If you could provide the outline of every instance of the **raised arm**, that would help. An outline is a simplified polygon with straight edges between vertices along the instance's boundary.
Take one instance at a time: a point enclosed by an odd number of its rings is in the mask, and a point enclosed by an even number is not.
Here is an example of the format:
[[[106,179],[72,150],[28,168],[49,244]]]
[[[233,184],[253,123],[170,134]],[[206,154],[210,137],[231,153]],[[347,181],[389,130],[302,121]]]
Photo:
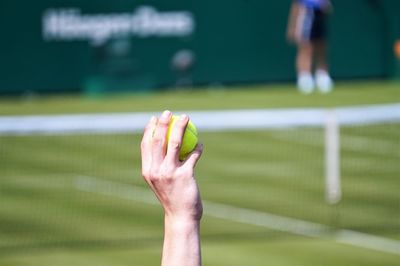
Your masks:
[[[196,149],[183,161],[179,161],[179,151],[185,129],[189,120],[188,116],[184,115],[180,116],[178,122],[176,122],[169,143],[166,138],[169,124],[172,114],[168,111],[164,111],[160,118],[152,117],[145,129],[141,145],[142,165],[142,175],[160,202],[164,210],[164,241],[161,266],[196,266],[201,265],[200,232],[200,221],[203,209],[199,191],[197,183],[194,177],[194,168],[202,153],[202,145],[197,145]]]

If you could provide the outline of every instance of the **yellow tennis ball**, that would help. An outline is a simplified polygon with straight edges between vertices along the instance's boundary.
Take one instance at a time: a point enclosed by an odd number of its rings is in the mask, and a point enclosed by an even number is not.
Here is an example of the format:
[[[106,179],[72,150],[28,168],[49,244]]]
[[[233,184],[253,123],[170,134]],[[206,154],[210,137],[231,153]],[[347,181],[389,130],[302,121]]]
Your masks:
[[[196,128],[194,124],[189,120],[183,138],[179,155],[179,159],[182,161],[186,158],[188,154],[194,150],[198,142],[198,133]],[[179,117],[174,115],[171,119],[170,122],[167,135],[167,141],[169,141],[170,137],[171,134],[174,128],[174,126]]]

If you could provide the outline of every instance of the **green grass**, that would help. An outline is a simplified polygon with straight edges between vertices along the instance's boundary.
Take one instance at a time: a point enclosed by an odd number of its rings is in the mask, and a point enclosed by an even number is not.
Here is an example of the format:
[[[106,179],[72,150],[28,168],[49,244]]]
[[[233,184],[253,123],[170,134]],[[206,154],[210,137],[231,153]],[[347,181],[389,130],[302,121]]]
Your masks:
[[[158,206],[112,196],[79,190],[76,185],[78,176],[88,176],[111,181],[129,188],[135,186],[146,188],[140,174],[139,134],[119,135],[31,136],[0,136],[0,265],[75,265],[159,265],[162,242],[162,212]],[[400,163],[400,124],[388,124],[383,125],[344,127],[341,131],[343,199],[336,207],[329,206],[324,200],[323,157],[323,129],[311,129],[240,131],[212,133],[200,132],[205,151],[196,173],[204,200],[221,203],[361,232],[400,241]],[[245,88],[213,93],[206,91],[162,93],[151,96],[115,96],[110,98],[90,99],[79,97],[34,99],[28,102],[24,100],[0,100],[0,114],[47,114],[54,113],[143,111],[194,109],[295,107],[321,106],[327,107],[351,104],[369,104],[399,102],[399,89],[389,84],[371,83],[341,84],[332,95],[314,95],[307,97],[288,89]],[[216,218],[205,215],[202,222],[203,265],[308,265],[398,265],[400,256],[335,242],[332,237],[310,238]]]
[[[94,97],[77,97],[73,95],[38,97],[26,97],[6,99],[0,99],[0,115],[76,113],[109,112],[124,112],[157,111],[166,109],[181,110],[234,109],[297,107],[328,107],[352,105],[358,105],[400,102],[400,84],[393,82],[375,82],[355,82],[339,83],[331,94],[327,95],[317,93],[310,95],[300,95],[293,86],[285,85],[277,85],[222,88],[201,88],[189,90],[168,91],[155,94],[126,94],[106,95]]]

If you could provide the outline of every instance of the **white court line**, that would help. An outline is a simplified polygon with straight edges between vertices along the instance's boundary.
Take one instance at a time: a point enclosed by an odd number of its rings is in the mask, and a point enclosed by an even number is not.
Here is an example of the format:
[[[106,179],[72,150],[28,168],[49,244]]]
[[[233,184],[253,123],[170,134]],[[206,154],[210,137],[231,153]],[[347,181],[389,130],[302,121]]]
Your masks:
[[[204,214],[208,216],[251,225],[259,226],[275,230],[304,236],[331,239],[338,243],[345,244],[396,255],[400,255],[400,241],[344,229],[337,230],[328,226],[297,219],[271,214],[264,212],[217,203],[207,201],[203,201],[204,205]],[[147,189],[131,185],[114,182],[93,177],[83,176],[77,176],[75,182],[76,189],[87,192],[141,202],[149,204],[158,204],[153,194]]]

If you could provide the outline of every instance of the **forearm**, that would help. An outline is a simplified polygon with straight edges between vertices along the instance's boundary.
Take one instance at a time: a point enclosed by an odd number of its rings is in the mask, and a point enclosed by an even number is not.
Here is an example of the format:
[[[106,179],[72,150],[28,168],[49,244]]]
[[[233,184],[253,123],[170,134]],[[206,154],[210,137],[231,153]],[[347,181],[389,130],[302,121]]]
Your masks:
[[[152,117],[146,127],[143,136],[141,143],[142,167],[142,175],[159,200],[164,210],[165,218],[164,239],[164,243],[161,266],[201,266],[200,235],[200,221],[203,209],[199,189],[194,174],[194,168],[202,153],[203,147],[201,144],[197,144],[195,148],[184,160],[180,160],[180,147],[182,147],[183,138],[189,123],[189,119],[187,115],[181,115],[178,120],[174,123],[172,134],[168,139],[168,137],[172,115],[171,111],[164,111],[160,118]]]
[[[200,230],[200,220],[182,220],[165,217],[165,224],[164,243],[162,259],[162,266],[200,266],[201,264]]]

